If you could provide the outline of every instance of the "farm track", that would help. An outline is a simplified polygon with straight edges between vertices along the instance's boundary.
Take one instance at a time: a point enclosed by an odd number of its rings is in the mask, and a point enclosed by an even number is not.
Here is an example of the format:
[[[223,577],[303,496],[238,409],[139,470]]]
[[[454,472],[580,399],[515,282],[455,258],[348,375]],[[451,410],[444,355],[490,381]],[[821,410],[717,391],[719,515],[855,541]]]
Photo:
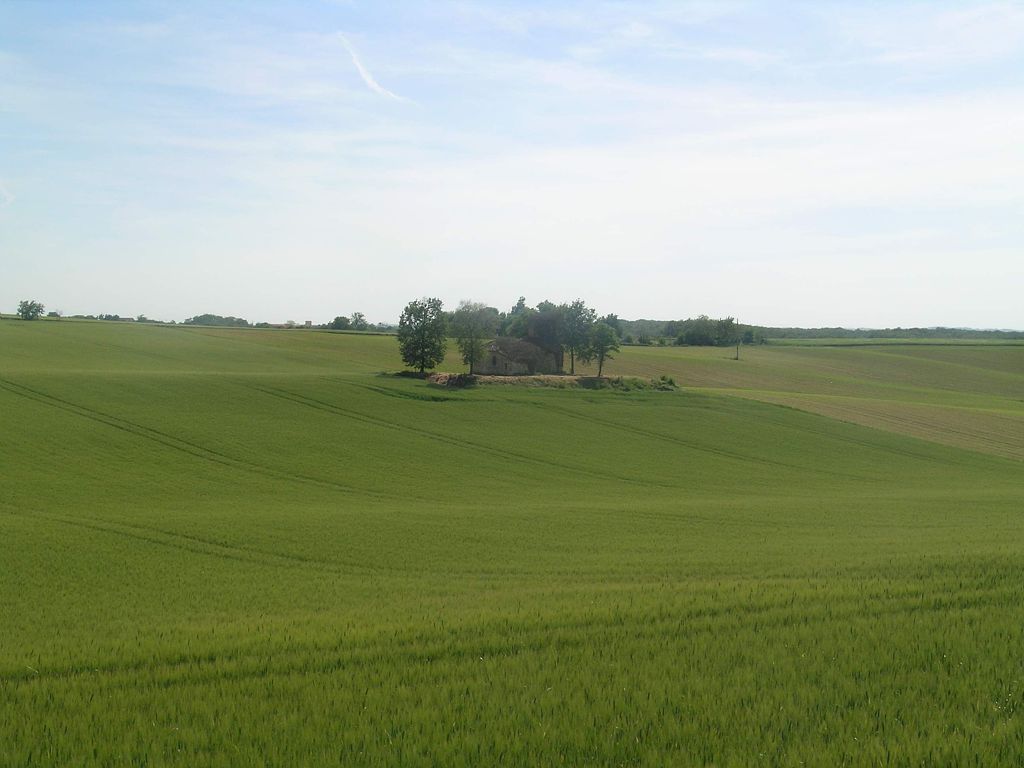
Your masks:
[[[425,664],[511,658],[529,653],[594,647],[595,634],[626,630],[631,641],[653,641],[670,636],[719,634],[737,624],[750,624],[758,633],[799,625],[846,624],[856,620],[890,618],[924,613],[989,609],[1013,602],[1017,595],[1004,586],[978,590],[946,598],[932,598],[911,590],[901,594],[849,595],[837,605],[824,607],[815,595],[792,595],[750,603],[737,594],[733,605],[707,604],[656,613],[618,610],[600,614],[519,622],[508,620],[478,624],[457,624],[443,632],[409,633],[397,636],[388,629],[373,637],[346,638],[334,644],[315,642],[292,643],[286,648],[220,651],[197,654],[172,654],[163,657],[69,665],[41,670],[29,669],[0,673],[0,685],[14,685],[97,676],[128,676],[123,680],[110,680],[115,687],[138,687],[140,675],[162,688],[258,678],[321,675],[352,669],[378,666],[384,646],[392,664]],[[879,604],[865,609],[864,599],[870,599]]]
[[[352,573],[378,573],[389,569],[335,561],[329,561],[261,549],[254,547],[244,547],[213,539],[209,539],[155,527],[114,521],[102,518],[73,518],[40,512],[26,513],[13,512],[8,510],[7,514],[28,519],[37,518],[57,523],[130,538],[159,546],[175,548],[192,553],[270,567],[311,567],[344,575]]]
[[[253,385],[245,385],[252,389],[299,405],[375,426],[412,434],[467,450],[548,468],[556,468],[592,478],[611,479],[644,487],[654,486],[674,490],[686,490],[683,486],[672,484],[643,480],[611,472],[597,471],[571,464],[544,459],[539,459],[534,456],[463,439],[406,424],[386,420],[287,390]],[[326,380],[337,383],[336,378]]]
[[[511,579],[525,580],[543,575],[565,578],[581,578],[578,571],[529,571],[518,567],[499,570],[460,569],[456,567],[436,568],[418,565],[403,567],[383,565],[370,565],[350,560],[313,558],[254,547],[244,547],[221,540],[205,538],[153,526],[134,524],[97,517],[79,518],[37,512],[27,513],[13,510],[8,507],[0,513],[28,520],[39,519],[54,523],[115,535],[182,551],[254,565],[287,568],[307,567],[343,576],[383,575],[404,578],[431,576],[442,578],[506,583]],[[695,522],[712,521],[708,518],[694,518]],[[595,575],[592,570],[582,575],[589,578]],[[652,519],[663,519],[663,515],[652,515]],[[596,575],[611,576],[615,573],[602,573]]]
[[[90,420],[191,456],[232,469],[271,478],[328,488],[359,496],[380,500],[406,500],[410,497],[362,489],[334,481],[282,470],[237,458],[146,426],[75,403],[51,395],[5,379],[0,378],[0,388],[20,397]]]
[[[118,344],[111,342],[99,342],[94,339],[78,339],[79,343],[87,343],[99,349],[106,350],[111,350],[120,354],[126,354],[129,356],[138,356],[162,362],[169,362],[179,365],[184,361],[179,357],[164,354],[145,349]]]

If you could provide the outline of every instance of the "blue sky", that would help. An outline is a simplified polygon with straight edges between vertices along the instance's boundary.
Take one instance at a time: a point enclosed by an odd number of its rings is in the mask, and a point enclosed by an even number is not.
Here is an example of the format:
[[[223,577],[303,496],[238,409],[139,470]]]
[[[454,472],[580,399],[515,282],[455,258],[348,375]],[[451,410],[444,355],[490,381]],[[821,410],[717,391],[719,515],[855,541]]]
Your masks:
[[[0,311],[32,297],[67,313],[105,312],[179,320],[205,311],[255,320],[314,322],[361,310],[373,321],[393,321],[410,298],[474,299],[507,309],[522,294],[532,303],[583,298],[603,313],[669,319],[704,313],[771,325],[1024,327],[1024,3],[653,2],[649,3],[79,2],[0,1]]]

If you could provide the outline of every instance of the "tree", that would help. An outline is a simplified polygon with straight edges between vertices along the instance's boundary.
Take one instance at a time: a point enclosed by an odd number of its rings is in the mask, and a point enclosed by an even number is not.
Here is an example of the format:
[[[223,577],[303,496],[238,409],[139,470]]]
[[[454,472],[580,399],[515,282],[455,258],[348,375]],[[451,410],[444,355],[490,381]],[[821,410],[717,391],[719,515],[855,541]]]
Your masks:
[[[618,336],[622,339],[623,331],[622,322],[617,314],[611,313],[599,319],[599,322],[604,322],[613,328]]]
[[[405,307],[400,318],[397,336],[402,358],[405,363],[416,368],[422,373],[428,368],[433,368],[444,360],[446,349],[446,324],[441,300],[437,298],[424,298],[412,301]]]
[[[683,329],[676,343],[694,346],[713,346],[716,342],[716,333],[717,323],[705,315],[701,315],[696,318],[688,319],[682,323]]]
[[[44,312],[44,305],[34,300],[21,300],[18,305],[17,316],[23,320],[35,320],[42,316]]]
[[[538,303],[535,311],[528,317],[526,338],[545,349],[550,351],[560,357],[564,339],[564,315],[562,307],[547,300]]]
[[[591,327],[586,347],[582,350],[581,359],[585,362],[597,361],[598,367],[598,377],[602,377],[604,361],[612,358],[612,352],[619,352],[619,338],[614,328],[605,322],[597,322]]]
[[[452,331],[464,362],[469,365],[470,374],[474,373],[475,363],[485,355],[484,347],[488,338],[494,333],[498,320],[498,311],[481,303],[462,301],[452,316]]]
[[[574,374],[574,367],[575,359],[587,348],[591,332],[596,320],[596,312],[592,309],[588,308],[582,300],[578,299],[569,304],[562,306],[563,324],[563,335],[564,345],[570,354],[570,374]]]
[[[341,316],[337,316],[329,323],[328,328],[334,330],[347,330],[351,328],[351,323],[348,317]]]
[[[368,329],[369,325],[365,318],[364,314],[360,312],[354,312],[351,317],[350,322],[351,330],[364,331]]]
[[[715,341],[718,346],[730,346],[739,343],[739,329],[733,317],[726,317],[715,321]]]
[[[190,325],[224,326],[231,327],[248,327],[249,323],[246,319],[229,316],[226,317],[213,314],[201,314],[183,321],[183,324]],[[116,316],[105,316],[101,315],[99,319],[120,319]]]
[[[506,314],[505,321],[501,330],[503,335],[512,336],[518,338],[523,338],[527,337],[531,317],[537,312],[525,304],[525,297],[520,296],[514,307]]]

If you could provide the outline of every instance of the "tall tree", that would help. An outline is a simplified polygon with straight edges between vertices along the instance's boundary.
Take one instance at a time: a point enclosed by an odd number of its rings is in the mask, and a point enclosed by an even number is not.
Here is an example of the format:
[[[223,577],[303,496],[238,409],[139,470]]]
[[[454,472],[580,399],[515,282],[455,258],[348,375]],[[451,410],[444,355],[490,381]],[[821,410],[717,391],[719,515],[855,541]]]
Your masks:
[[[534,343],[560,356],[564,340],[564,321],[562,308],[546,299],[538,304],[535,311],[529,315],[526,337]]]
[[[498,317],[497,310],[478,302],[462,301],[452,316],[452,332],[462,356],[464,363],[468,364],[470,374],[475,373],[475,363],[485,355],[485,344],[497,327]]]
[[[618,336],[622,339],[623,333],[623,328],[621,319],[615,313],[611,313],[597,320],[600,322],[604,322],[613,328]]]
[[[354,312],[351,317],[350,322],[350,326],[353,330],[364,331],[368,329],[369,325],[365,318],[364,314],[360,312]]]
[[[525,338],[528,334],[528,327],[532,316],[537,313],[525,304],[525,297],[520,296],[514,307],[505,315],[505,320],[502,329],[502,334],[519,338]]]
[[[713,346],[716,342],[716,321],[711,320],[707,315],[700,315],[696,318],[688,319],[682,323],[683,329],[680,337],[683,344],[694,346]]]
[[[581,358],[586,362],[596,361],[598,365],[598,377],[602,377],[604,361],[612,359],[612,353],[619,351],[619,338],[614,328],[605,322],[596,322],[590,330],[587,346],[582,350]]]
[[[715,320],[715,336],[716,344],[720,346],[729,346],[738,343],[739,337],[739,329],[732,316]]]
[[[336,316],[328,326],[331,330],[347,330],[351,328],[351,323],[348,317],[342,316]]]
[[[589,342],[591,330],[596,320],[596,314],[595,310],[588,308],[582,300],[578,299],[567,305],[562,305],[563,331],[563,344],[570,354],[570,374],[574,374],[575,359],[585,350]]]
[[[18,305],[17,316],[23,320],[35,320],[42,316],[44,311],[44,305],[34,300],[21,300]]]
[[[405,363],[416,368],[422,373],[428,368],[433,368],[444,360],[446,349],[446,325],[442,302],[437,298],[424,298],[412,301],[405,307],[400,318],[397,336],[402,358]]]

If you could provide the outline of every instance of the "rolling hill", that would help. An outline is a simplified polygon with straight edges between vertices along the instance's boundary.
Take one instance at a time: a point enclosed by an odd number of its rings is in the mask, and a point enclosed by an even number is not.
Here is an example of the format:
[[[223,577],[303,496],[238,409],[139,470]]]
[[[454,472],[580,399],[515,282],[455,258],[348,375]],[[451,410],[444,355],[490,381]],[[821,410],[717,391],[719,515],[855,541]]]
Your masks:
[[[0,763],[14,765],[338,765],[1013,764],[1024,758],[1024,730],[1015,710],[1024,691],[1024,464],[1024,346],[767,347],[743,350],[740,362],[720,349],[627,348],[608,366],[610,375],[674,376],[680,391],[595,391],[491,386],[452,391],[385,374],[399,366],[394,338],[353,334],[120,325],[66,322],[0,323],[0,563]]]

